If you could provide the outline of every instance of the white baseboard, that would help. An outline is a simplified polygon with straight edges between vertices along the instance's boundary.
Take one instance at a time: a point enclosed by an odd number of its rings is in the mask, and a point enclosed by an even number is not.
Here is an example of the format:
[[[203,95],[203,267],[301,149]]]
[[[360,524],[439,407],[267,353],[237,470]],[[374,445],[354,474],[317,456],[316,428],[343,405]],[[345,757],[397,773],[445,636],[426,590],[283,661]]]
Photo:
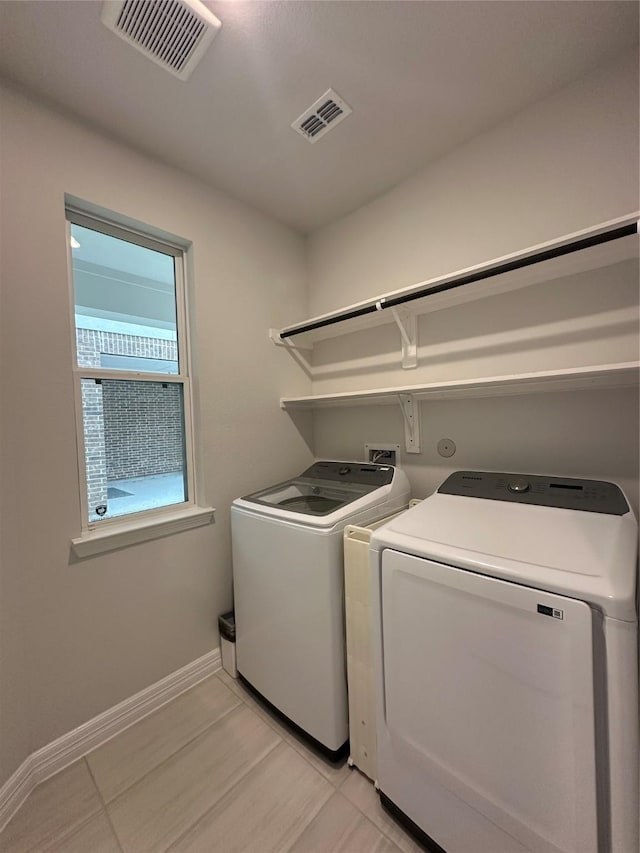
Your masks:
[[[83,724],[28,756],[20,766],[0,789],[0,832],[36,786],[167,703],[219,669],[221,665],[220,649],[216,648],[199,658]]]

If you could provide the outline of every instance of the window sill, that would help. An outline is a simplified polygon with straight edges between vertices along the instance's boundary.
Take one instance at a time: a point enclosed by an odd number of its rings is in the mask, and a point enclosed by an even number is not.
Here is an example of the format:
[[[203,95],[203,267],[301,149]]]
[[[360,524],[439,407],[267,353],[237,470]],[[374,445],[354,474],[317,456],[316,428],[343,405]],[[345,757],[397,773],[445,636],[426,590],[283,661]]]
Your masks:
[[[73,551],[78,558],[90,557],[97,554],[162,537],[210,523],[213,518],[215,510],[211,507],[191,507],[149,518],[135,520],[112,525],[102,530],[94,530],[71,540]]]

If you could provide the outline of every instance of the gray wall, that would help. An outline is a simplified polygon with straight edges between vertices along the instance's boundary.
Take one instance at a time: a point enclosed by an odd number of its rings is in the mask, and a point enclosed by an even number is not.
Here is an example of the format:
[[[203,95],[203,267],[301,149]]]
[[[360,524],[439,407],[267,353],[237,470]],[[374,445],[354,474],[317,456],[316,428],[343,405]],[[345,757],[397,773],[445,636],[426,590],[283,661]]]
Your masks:
[[[278,397],[293,388],[304,394],[309,385],[284,352],[268,341],[267,328],[284,325],[291,314],[307,314],[304,240],[285,227],[182,174],[143,157],[7,89],[2,91],[2,464],[2,586],[0,590],[1,661],[0,784],[14,771],[27,754],[219,645],[215,616],[232,606],[229,507],[233,498],[304,468],[311,461],[310,433],[303,421],[295,425],[279,410]],[[188,258],[197,422],[198,484],[202,504],[217,507],[214,524],[81,561],[72,558],[69,541],[81,533],[71,354],[72,333],[65,233],[65,192],[192,242]]]

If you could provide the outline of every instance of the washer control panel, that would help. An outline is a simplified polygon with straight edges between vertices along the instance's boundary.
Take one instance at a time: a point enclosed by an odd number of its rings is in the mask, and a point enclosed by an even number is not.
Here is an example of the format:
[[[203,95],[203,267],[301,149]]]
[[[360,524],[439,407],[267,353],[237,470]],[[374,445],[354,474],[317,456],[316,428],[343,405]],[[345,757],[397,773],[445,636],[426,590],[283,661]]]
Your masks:
[[[377,487],[389,484],[393,481],[395,468],[393,466],[370,463],[327,461],[316,462],[301,474],[300,478],[306,478],[339,481]]]
[[[508,486],[509,491],[516,493],[523,493],[527,491],[531,488],[531,484],[528,480],[520,478],[516,478],[508,482]]]
[[[617,485],[607,482],[568,478],[561,478],[524,474],[466,471],[458,471],[449,476],[438,489],[439,493],[488,499],[616,515],[624,515],[630,510],[623,493]]]

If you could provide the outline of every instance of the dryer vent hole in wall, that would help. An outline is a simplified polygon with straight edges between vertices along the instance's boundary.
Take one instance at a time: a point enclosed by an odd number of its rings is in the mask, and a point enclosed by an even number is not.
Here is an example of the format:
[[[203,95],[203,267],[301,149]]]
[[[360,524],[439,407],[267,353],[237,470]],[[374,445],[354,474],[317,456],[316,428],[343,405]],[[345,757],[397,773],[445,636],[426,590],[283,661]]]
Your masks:
[[[448,458],[454,455],[456,451],[456,445],[454,441],[447,438],[443,438],[438,442],[437,446],[438,454],[445,458]]]

